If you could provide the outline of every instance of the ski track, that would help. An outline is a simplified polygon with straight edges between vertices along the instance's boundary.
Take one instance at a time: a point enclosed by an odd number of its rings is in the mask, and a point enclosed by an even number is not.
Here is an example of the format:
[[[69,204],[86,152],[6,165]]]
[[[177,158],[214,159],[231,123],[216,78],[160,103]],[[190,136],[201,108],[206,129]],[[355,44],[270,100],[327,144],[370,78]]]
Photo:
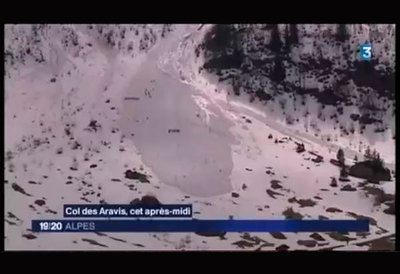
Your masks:
[[[82,33],[93,45],[93,51],[86,56],[86,60],[65,56],[59,51],[57,58],[69,61],[52,66],[52,72],[63,73],[71,69],[75,81],[59,78],[56,83],[49,83],[51,75],[45,71],[29,72],[26,76],[6,85],[13,92],[7,92],[6,109],[6,151],[10,150],[14,153],[12,162],[16,170],[12,173],[7,169],[5,173],[5,186],[6,200],[5,249],[10,250],[213,250],[273,250],[284,244],[289,246],[289,250],[299,249],[316,250],[330,248],[341,250],[368,250],[368,246],[355,245],[394,234],[395,217],[382,212],[386,206],[374,206],[374,196],[366,196],[365,191],[357,184],[363,180],[353,178],[347,183],[358,189],[353,192],[341,191],[342,182],[338,188],[329,187],[330,177],[338,177],[340,171],[328,161],[336,156],[337,147],[305,134],[294,132],[289,128],[270,120],[256,108],[228,98],[223,86],[214,84],[205,75],[196,73],[197,63],[187,62],[194,59],[194,48],[211,25],[206,25],[199,29],[198,25],[187,26],[181,25],[146,53],[135,57],[133,61],[110,50],[87,34]],[[129,137],[124,129],[124,115],[129,114],[129,104],[123,101],[124,96],[135,94],[135,82],[142,69],[148,67],[152,52],[158,53],[154,63],[163,75],[197,92],[187,96],[198,109],[204,119],[197,123],[194,127],[205,128],[221,118],[227,126],[235,140],[225,139],[230,148],[230,159],[234,165],[229,175],[231,189],[215,195],[189,195],[182,185],[164,182],[164,176],[140,150],[136,143],[137,139]],[[310,219],[317,218],[321,215],[334,219],[351,219],[348,212],[371,217],[377,221],[377,225],[371,225],[369,235],[350,233],[346,236],[355,239],[348,242],[335,240],[326,233],[318,233],[325,239],[311,248],[299,244],[298,240],[312,240],[311,233],[283,233],[286,239],[277,239],[269,233],[227,233],[224,238],[214,237],[204,237],[191,233],[98,233],[34,233],[29,231],[31,219],[44,218],[62,218],[62,204],[67,203],[84,203],[83,197],[93,204],[103,200],[109,203],[127,203],[146,194],[153,194],[163,203],[192,203],[196,218],[284,218],[282,212],[289,207]],[[123,177],[124,171],[129,168],[139,169],[149,177],[151,184],[141,184]],[[34,149],[24,148],[21,139],[30,135],[50,139],[50,145],[42,144]],[[71,142],[64,134],[65,125],[76,124],[71,128],[72,134],[81,145],[80,149],[71,149]],[[312,199],[317,204],[308,208],[294,202],[287,201],[294,197],[298,199]],[[101,126],[98,133],[84,130],[91,119],[96,119]],[[315,164],[310,159],[309,149],[325,157],[323,163]],[[306,143],[306,153],[296,154],[294,140]],[[27,196],[13,190],[11,183],[16,183],[33,197]],[[382,187],[394,193],[394,181],[383,183]],[[351,161],[356,152],[346,148],[347,161]],[[74,158],[78,159],[78,171],[69,170]],[[271,187],[271,179],[280,181],[281,188],[275,189]],[[266,192],[267,188],[282,195],[271,198]],[[339,208],[342,212],[330,213],[325,210],[330,207]],[[281,140],[286,136],[293,139],[274,144],[275,139]],[[55,149],[63,147],[63,155],[55,155]],[[40,206],[34,203],[38,199],[44,199],[45,205]],[[248,246],[232,245],[240,241],[246,241]],[[96,170],[91,170],[88,165],[98,163]],[[230,191],[238,193],[239,197],[233,198]],[[151,89],[151,83],[140,83]],[[84,155],[89,155],[89,161],[83,161]],[[171,50],[158,55],[165,48]],[[45,126],[37,126],[40,119]],[[110,181],[117,177],[121,182]],[[36,238],[21,235],[33,234]],[[50,132],[42,128],[52,127]],[[27,184],[32,180],[39,184]],[[274,135],[272,139],[266,138],[270,134]],[[103,140],[111,145],[102,145]],[[266,242],[274,244],[262,246]],[[82,107],[78,113],[75,108]],[[51,138],[52,133],[58,137]]]

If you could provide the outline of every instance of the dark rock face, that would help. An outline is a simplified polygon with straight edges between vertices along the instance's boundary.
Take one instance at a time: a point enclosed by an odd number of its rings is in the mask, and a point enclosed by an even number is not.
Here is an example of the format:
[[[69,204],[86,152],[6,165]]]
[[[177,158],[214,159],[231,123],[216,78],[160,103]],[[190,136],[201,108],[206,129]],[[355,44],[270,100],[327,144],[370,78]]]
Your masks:
[[[312,238],[317,241],[325,241],[325,240],[320,234],[316,233],[313,233],[309,236]]]
[[[32,234],[23,234],[22,236],[27,239],[30,240],[31,240],[38,238],[34,235]]]
[[[226,232],[214,231],[203,231],[199,232],[195,232],[195,234],[206,237],[221,237],[225,236]]]
[[[339,190],[343,191],[356,191],[357,189],[348,184],[346,185]]]
[[[46,201],[39,199],[35,201],[35,205],[36,204],[40,206],[44,205],[46,203],[44,202]]]
[[[271,232],[270,234],[273,238],[283,240],[288,238],[282,233],[280,232]]]
[[[12,185],[13,190],[14,190],[21,193],[22,194],[26,195],[27,196],[32,196],[32,195],[28,193],[21,187],[18,184],[14,183]]]
[[[141,198],[142,199],[136,198],[129,203],[132,205],[137,205],[150,206],[154,206],[161,205],[161,202],[155,197],[150,195],[146,195]]]
[[[395,215],[395,203],[394,201],[390,203],[389,202],[389,207],[384,210],[383,212],[390,215]]]
[[[148,180],[146,175],[135,171],[127,170],[125,172],[125,178],[131,179],[138,180],[143,183],[150,183],[150,181]]]
[[[285,219],[302,219],[303,217],[304,216],[297,212],[296,212],[291,208],[287,208],[286,210],[281,213],[287,218]]]
[[[333,213],[340,212],[344,212],[342,210],[334,207],[330,207],[325,210],[328,212]]]
[[[372,182],[386,181],[390,181],[391,179],[390,170],[381,166],[377,165],[372,161],[363,161],[365,162],[361,162],[357,163],[350,168],[349,175],[355,177],[365,179]]]
[[[141,203],[141,199],[137,198],[136,198],[129,203],[132,205],[140,205]]]
[[[147,195],[142,197],[141,202],[142,204],[148,206],[155,205],[159,205],[161,204],[157,198],[153,196]]]
[[[156,197],[148,195],[144,195],[146,196],[143,196],[141,200],[141,204],[148,206],[156,205],[160,205],[161,204],[159,200]]]
[[[271,180],[271,188],[276,189],[282,188],[281,183],[279,180]]]
[[[285,251],[289,250],[290,247],[288,245],[284,244],[279,246],[276,248],[276,251]]]
[[[317,243],[315,240],[299,240],[296,242],[300,245],[302,245],[308,247],[315,247]]]

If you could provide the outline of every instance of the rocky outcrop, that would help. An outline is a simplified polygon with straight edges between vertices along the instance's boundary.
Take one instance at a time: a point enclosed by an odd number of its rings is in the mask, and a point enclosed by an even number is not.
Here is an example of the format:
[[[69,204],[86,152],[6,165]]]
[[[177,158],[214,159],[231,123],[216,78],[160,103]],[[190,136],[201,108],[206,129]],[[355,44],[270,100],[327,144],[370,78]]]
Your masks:
[[[359,178],[366,179],[371,182],[388,181],[392,180],[391,179],[390,170],[386,168],[381,165],[377,164],[373,161],[363,161],[365,162],[361,162],[357,163],[351,167],[349,171],[349,175],[355,177]]]
[[[136,171],[126,170],[125,173],[125,178],[131,179],[134,180],[138,180],[142,183],[149,183],[151,182],[147,179],[147,175],[140,173]]]

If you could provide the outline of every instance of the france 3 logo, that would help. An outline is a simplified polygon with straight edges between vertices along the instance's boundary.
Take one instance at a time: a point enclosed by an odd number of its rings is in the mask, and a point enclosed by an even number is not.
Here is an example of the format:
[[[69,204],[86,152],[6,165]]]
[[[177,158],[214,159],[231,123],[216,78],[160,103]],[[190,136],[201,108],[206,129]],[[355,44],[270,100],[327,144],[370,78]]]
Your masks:
[[[361,59],[365,61],[369,61],[371,60],[372,52],[372,46],[373,45],[365,43],[367,44],[361,44],[360,47],[360,55]]]

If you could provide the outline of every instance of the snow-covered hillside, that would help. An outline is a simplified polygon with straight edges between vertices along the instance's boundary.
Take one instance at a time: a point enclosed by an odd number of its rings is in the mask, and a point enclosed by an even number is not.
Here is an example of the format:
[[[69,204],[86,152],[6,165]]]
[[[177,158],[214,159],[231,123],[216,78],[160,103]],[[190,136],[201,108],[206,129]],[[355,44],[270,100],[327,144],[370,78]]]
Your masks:
[[[352,149],[362,153],[370,146],[382,154],[387,163],[394,163],[395,115],[394,87],[395,63],[395,25],[363,25],[305,24],[293,25],[281,24],[279,25],[218,25],[211,29],[206,40],[197,50],[198,56],[204,50],[206,70],[219,76],[218,79],[228,85],[230,93],[245,96],[242,100],[262,102],[261,109],[267,112],[267,116],[294,129],[335,144],[344,144]],[[372,43],[373,55],[371,62],[361,61],[359,55],[359,45],[367,42]]]
[[[206,61],[200,51],[205,36],[212,29],[212,25],[104,25],[48,25],[42,26],[6,25],[5,30],[5,200],[5,249],[10,250],[298,250],[332,249],[337,250],[386,250],[394,248],[395,219],[394,212],[394,152],[380,150],[376,142],[375,146],[392,172],[392,180],[375,185],[354,177],[348,177],[348,181],[339,181],[340,169],[331,163],[339,147],[343,148],[347,164],[351,164],[355,155],[362,159],[364,150],[358,151],[359,140],[367,144],[366,133],[357,137],[337,136],[337,141],[330,142],[293,126],[289,126],[261,102],[248,103],[248,98],[228,95],[233,89],[202,68]],[[228,233],[209,237],[191,233],[36,233],[30,231],[31,219],[62,218],[62,205],[69,203],[129,203],[151,195],[163,203],[192,203],[195,218],[274,218],[339,219],[370,218],[371,224],[369,233]],[[129,176],[128,170],[135,171],[148,179],[142,180]],[[303,143],[306,150],[298,152],[296,143]],[[306,104],[313,111],[312,97]],[[386,148],[391,139],[380,142]],[[333,177],[338,186],[331,186]],[[180,129],[171,134],[170,129]],[[323,134],[332,134],[324,129]]]

